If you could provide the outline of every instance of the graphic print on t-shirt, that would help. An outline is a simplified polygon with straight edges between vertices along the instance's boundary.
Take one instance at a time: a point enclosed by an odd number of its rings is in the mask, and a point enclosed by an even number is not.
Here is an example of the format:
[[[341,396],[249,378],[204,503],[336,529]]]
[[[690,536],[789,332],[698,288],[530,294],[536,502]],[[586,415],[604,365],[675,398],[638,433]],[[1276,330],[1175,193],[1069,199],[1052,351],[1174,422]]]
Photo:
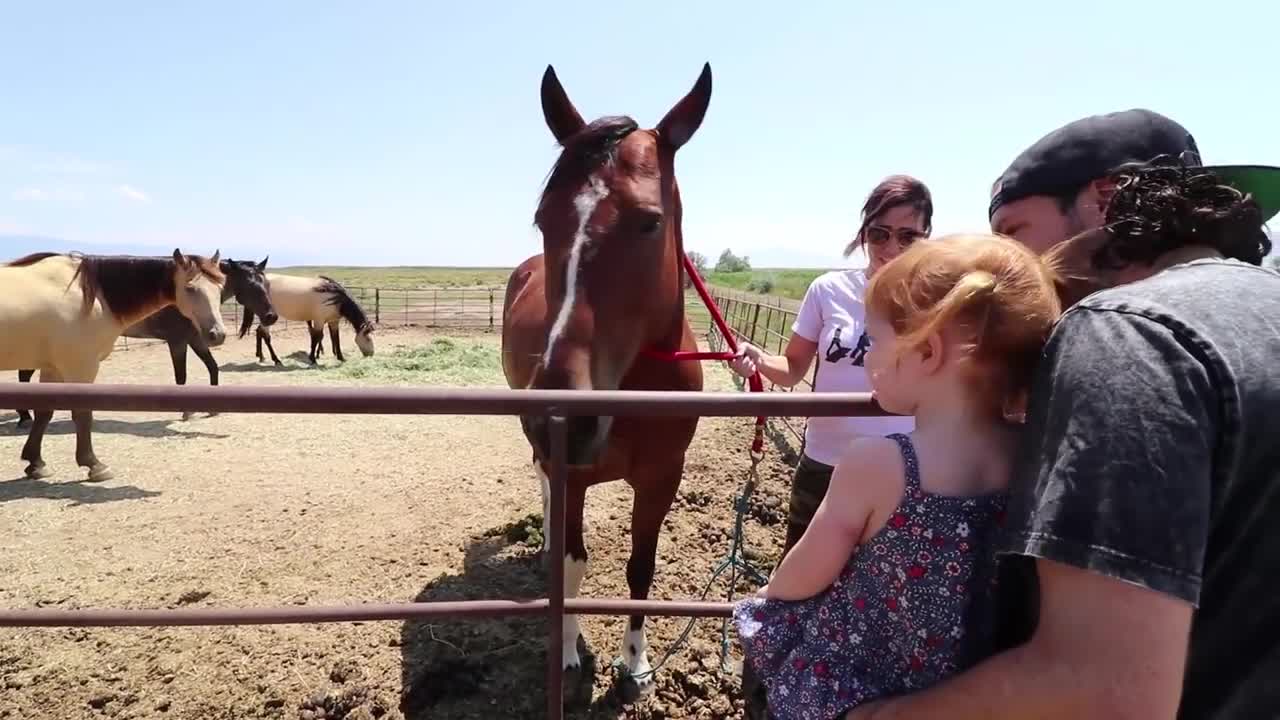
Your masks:
[[[842,328],[837,327],[826,350],[825,360],[830,363],[838,362],[847,356],[852,355],[852,366],[863,367],[865,356],[869,348],[869,340],[865,331],[862,332],[854,348],[850,349],[842,346],[840,341]]]

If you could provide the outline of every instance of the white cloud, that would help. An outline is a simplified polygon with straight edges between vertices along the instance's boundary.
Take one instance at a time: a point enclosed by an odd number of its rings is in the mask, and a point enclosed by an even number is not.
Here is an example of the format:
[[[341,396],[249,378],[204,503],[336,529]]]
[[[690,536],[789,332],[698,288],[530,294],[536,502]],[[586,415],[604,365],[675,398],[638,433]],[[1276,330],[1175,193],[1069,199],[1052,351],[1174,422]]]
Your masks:
[[[117,192],[122,196],[130,200],[147,203],[151,201],[150,196],[146,193],[129,185],[121,185],[117,187]]]
[[[68,188],[52,188],[26,187],[14,191],[11,196],[13,200],[23,202],[45,202],[50,201],[73,202],[84,199],[84,193],[78,189]]]
[[[4,217],[0,217],[0,235],[22,235],[31,234],[32,231],[30,227],[11,218]]]
[[[23,188],[13,192],[12,197],[15,201],[41,201],[49,199],[50,195],[47,191],[39,188]]]

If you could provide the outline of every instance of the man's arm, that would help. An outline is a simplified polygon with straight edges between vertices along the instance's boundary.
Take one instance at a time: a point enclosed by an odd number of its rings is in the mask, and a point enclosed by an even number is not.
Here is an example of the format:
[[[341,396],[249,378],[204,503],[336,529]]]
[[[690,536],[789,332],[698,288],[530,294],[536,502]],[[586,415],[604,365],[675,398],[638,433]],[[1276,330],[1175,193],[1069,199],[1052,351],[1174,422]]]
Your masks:
[[[1034,557],[1040,588],[1039,622],[1028,643],[993,657],[933,688],[854,710],[847,718],[886,720],[897,718],[1173,718],[1179,705],[1193,606],[1198,602],[1208,528],[1214,453],[1221,417],[1218,397],[1205,364],[1204,346],[1160,322],[1127,312],[1078,308],[1064,316],[1049,343],[1033,389],[1022,452],[1011,490],[1005,552]]]

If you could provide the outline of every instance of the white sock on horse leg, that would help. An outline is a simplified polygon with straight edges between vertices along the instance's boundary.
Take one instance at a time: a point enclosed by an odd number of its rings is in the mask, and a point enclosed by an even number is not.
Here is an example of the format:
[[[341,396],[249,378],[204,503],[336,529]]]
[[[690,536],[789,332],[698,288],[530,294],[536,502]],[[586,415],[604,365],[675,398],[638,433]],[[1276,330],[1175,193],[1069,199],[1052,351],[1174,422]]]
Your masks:
[[[581,632],[579,621],[577,615],[566,615],[564,619],[562,655],[563,667],[567,669],[579,667],[581,663],[577,648],[577,640]],[[566,598],[576,598],[579,594],[582,582],[587,570],[587,561],[576,559],[566,553],[564,560],[565,564],[564,575],[564,594]]]
[[[548,541],[544,538],[549,538],[550,524],[550,492],[549,479],[547,475],[542,469],[539,463],[535,460],[534,465],[535,473],[540,480],[543,514],[543,524],[544,552],[549,552],[549,546]]]
[[[648,644],[644,624],[638,629],[632,629],[630,625],[630,619],[627,617],[627,624],[622,643],[621,655],[628,669],[629,673],[633,676],[645,674],[651,672],[651,666],[647,656]],[[652,675],[638,679],[642,683],[651,683],[653,679]]]

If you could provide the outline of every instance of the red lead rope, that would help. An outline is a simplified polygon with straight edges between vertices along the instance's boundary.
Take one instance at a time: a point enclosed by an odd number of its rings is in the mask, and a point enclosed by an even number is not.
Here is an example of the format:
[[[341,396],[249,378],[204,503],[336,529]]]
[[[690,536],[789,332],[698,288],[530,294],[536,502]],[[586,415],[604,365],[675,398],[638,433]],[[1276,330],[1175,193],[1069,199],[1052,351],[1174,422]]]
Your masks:
[[[707,309],[713,321],[725,340],[729,350],[725,352],[678,351],[667,351],[646,349],[642,352],[647,357],[664,361],[711,360],[733,360],[739,347],[733,332],[728,326],[717,305],[710,296],[694,265],[686,254],[683,258],[684,268]],[[751,449],[753,454],[760,455],[763,450],[763,430],[766,418],[762,416],[756,418],[756,430]],[[763,384],[758,372],[748,379],[749,389],[753,392],[763,392]]]

